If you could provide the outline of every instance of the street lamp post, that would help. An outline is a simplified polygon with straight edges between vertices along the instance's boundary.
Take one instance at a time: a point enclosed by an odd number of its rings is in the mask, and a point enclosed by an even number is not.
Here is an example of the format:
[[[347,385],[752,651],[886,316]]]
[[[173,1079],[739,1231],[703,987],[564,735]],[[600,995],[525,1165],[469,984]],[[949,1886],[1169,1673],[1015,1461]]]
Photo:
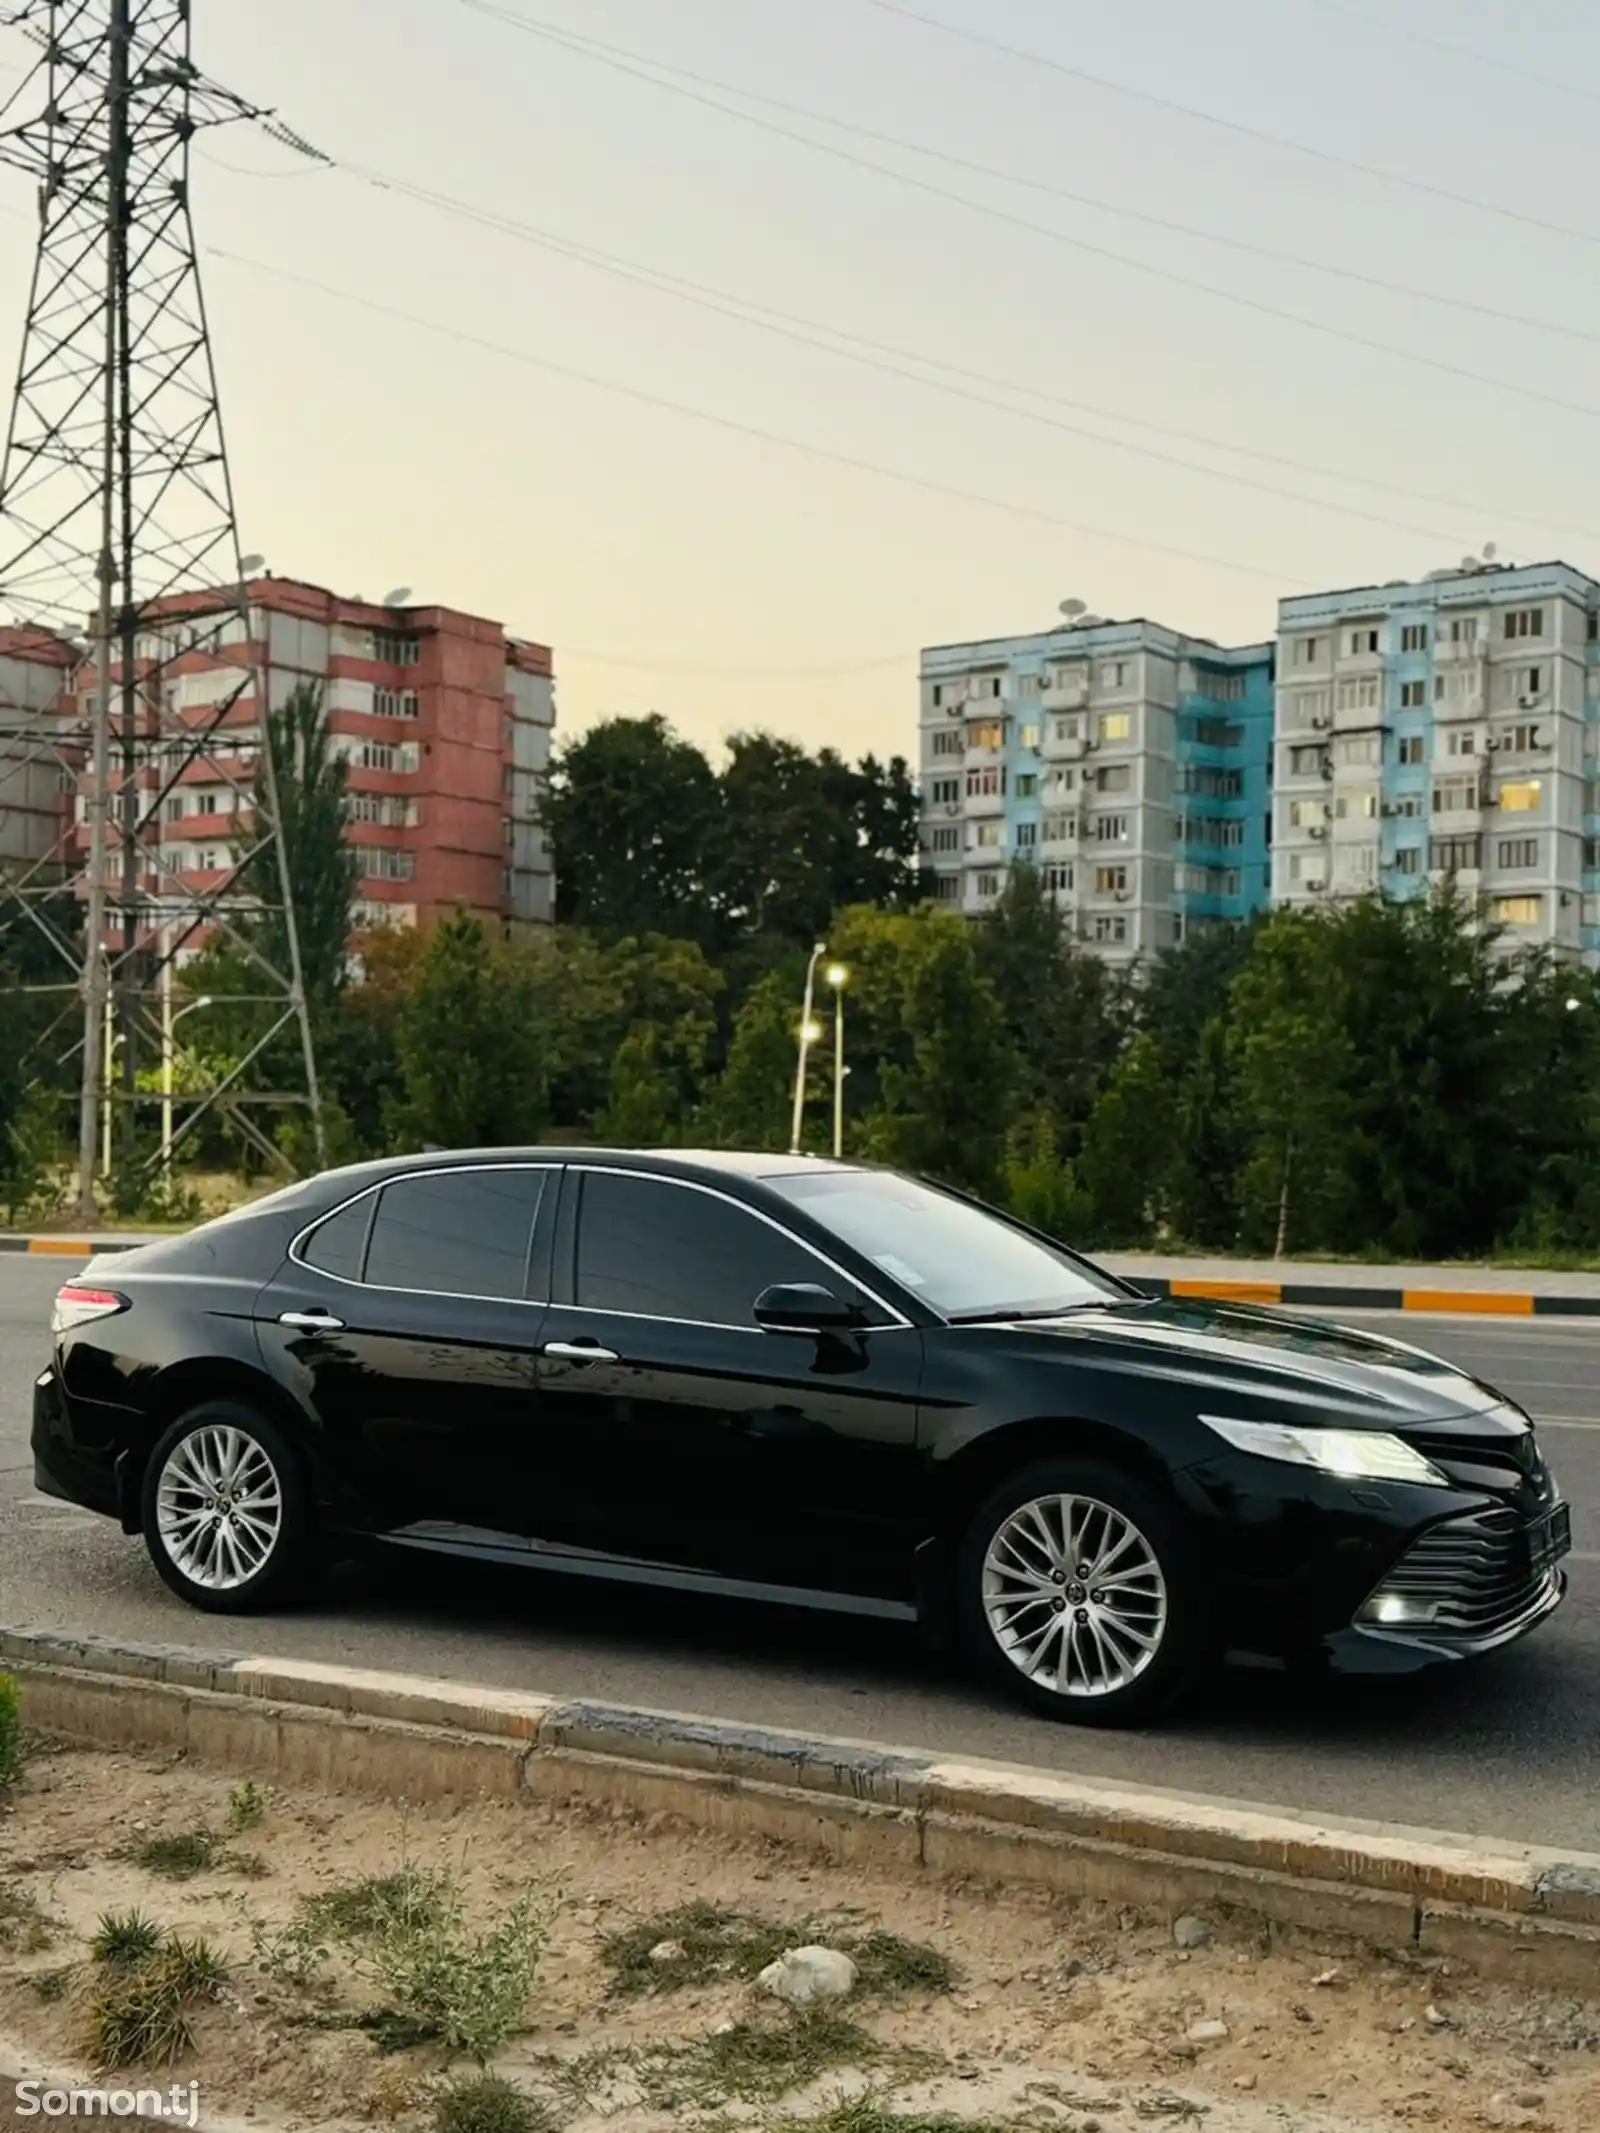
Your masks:
[[[793,1096],[790,1153],[796,1155],[801,1153],[805,1083],[809,1050],[818,1033],[813,1017],[814,985],[817,964],[826,951],[826,943],[818,942],[813,949],[808,962],[805,981],[797,1065]]]
[[[836,1161],[842,1158],[843,1149],[844,1027],[843,998],[849,975],[848,967],[835,961],[825,972],[826,981],[834,993],[833,1121],[833,1154]]]

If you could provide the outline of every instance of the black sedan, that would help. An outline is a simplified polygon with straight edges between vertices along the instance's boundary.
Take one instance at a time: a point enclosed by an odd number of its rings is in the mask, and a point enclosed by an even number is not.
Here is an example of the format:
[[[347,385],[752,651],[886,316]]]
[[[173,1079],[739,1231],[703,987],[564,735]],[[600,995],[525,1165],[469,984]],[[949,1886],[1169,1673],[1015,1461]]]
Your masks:
[[[98,1259],[56,1299],[54,1356],[35,1386],[33,1446],[39,1488],[141,1530],[160,1576],[196,1608],[239,1614],[291,1601],[327,1557],[368,1542],[610,1579],[907,1619],[961,1641],[992,1677],[1044,1713],[1080,1721],[1130,1723],[1150,1714],[1218,1655],[1396,1671],[1493,1650],[1530,1630],[1561,1603],[1570,1518],[1524,1413],[1448,1364],[1407,1345],[1259,1310],[1155,1302],[1025,1227],[951,1192],[881,1169],[783,1157],[518,1150],[434,1155],[329,1173],[173,1240]]]

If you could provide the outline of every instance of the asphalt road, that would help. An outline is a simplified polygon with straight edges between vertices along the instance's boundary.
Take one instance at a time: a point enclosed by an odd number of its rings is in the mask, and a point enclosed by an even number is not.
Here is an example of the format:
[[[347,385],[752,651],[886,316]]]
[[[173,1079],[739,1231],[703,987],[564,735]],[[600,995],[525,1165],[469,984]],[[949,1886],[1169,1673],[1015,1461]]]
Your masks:
[[[1495,1381],[1534,1414],[1574,1507],[1577,1550],[1566,1607],[1528,1641],[1491,1660],[1396,1683],[1339,1682],[1297,1688],[1270,1674],[1232,1673],[1202,1709],[1158,1732],[1110,1736],[1051,1724],[1010,1709],[893,1627],[405,1558],[389,1570],[351,1570],[313,1610],[251,1622],[215,1622],[188,1611],[160,1585],[141,1548],[108,1522],[34,1495],[26,1438],[31,1381],[45,1354],[49,1299],[72,1263],[0,1257],[0,1621],[400,1669],[984,1756],[1222,1797],[1600,1851],[1600,1322],[1373,1319]]]

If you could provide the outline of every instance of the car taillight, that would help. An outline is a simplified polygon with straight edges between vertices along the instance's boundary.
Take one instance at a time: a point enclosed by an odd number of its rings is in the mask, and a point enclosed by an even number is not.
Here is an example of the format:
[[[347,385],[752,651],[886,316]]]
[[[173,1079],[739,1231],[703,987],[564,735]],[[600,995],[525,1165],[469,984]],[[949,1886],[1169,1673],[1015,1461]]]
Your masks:
[[[67,1331],[97,1319],[121,1312],[128,1307],[128,1298],[114,1292],[70,1284],[58,1290],[52,1313],[52,1332],[57,1339]]]

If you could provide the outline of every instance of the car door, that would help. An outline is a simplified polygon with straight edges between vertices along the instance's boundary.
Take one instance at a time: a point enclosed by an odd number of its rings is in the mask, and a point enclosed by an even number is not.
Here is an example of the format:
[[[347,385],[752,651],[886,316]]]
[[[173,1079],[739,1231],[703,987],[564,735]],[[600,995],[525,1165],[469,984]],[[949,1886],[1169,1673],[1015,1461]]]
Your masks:
[[[591,1164],[566,1172],[539,1375],[542,1428],[563,1440],[563,1465],[586,1480],[577,1532],[584,1544],[619,1556],[778,1587],[896,1597],[909,1594],[915,1518],[916,1407],[922,1360],[922,1334],[766,1213],[708,1184]],[[844,1335],[763,1331],[754,1320],[755,1299],[769,1284],[818,1282],[859,1305],[864,1325]]]
[[[266,1364],[319,1425],[328,1462],[348,1495],[351,1522],[376,1529],[465,1527],[512,1532],[525,1528],[542,1485],[536,1470],[537,1353],[545,1311],[558,1169],[549,1165],[500,1164],[421,1169],[371,1188],[300,1239],[255,1308]]]

